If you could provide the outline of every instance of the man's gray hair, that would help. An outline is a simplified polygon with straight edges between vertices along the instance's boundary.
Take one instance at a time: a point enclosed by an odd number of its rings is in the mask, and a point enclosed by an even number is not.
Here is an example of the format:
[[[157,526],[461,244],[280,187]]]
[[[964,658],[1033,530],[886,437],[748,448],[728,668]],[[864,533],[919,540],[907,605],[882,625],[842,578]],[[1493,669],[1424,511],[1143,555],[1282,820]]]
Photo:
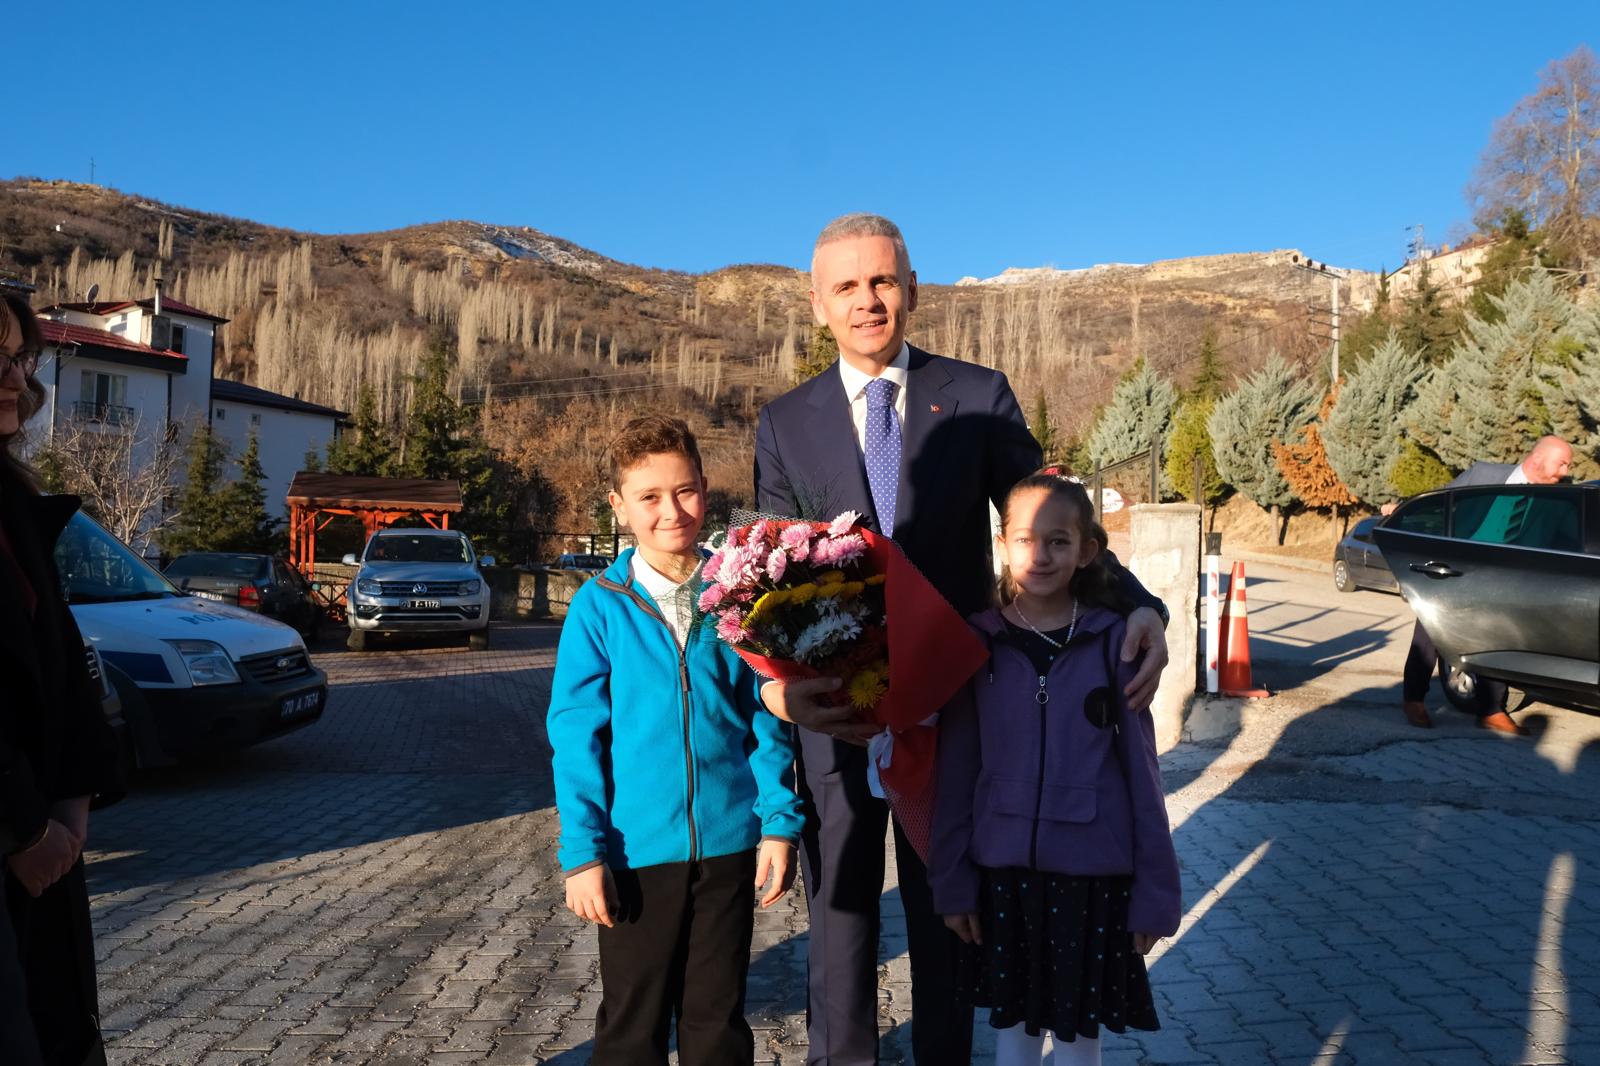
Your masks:
[[[843,215],[828,223],[821,231],[814,245],[813,258],[813,271],[816,251],[827,244],[846,239],[861,237],[885,237],[892,240],[898,259],[909,273],[910,260],[903,235],[896,224],[883,216],[863,212]]]

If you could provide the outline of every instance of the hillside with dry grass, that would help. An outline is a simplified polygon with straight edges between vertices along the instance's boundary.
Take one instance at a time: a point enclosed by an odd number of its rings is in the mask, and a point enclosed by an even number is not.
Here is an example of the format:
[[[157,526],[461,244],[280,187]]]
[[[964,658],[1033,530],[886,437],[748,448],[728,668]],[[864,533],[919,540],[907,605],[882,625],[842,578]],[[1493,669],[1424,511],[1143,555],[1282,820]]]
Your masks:
[[[545,466],[568,500],[562,520],[579,522],[594,506],[590,459],[619,421],[646,406],[677,409],[708,430],[714,478],[737,499],[749,490],[748,446],[758,406],[789,384],[812,331],[804,273],[777,265],[737,265],[698,275],[636,267],[526,226],[448,220],[373,234],[312,235],[189,210],[89,184],[21,179],[0,183],[0,269],[35,284],[40,304],[77,299],[97,283],[103,299],[149,295],[159,271],[169,294],[230,320],[220,333],[218,374],[350,411],[363,384],[374,389],[383,417],[398,420],[409,404],[413,375],[431,338],[443,337],[456,353],[453,386],[462,399],[480,405],[486,433],[509,462]],[[1119,376],[1141,355],[1182,384],[1190,374],[1204,333],[1212,331],[1229,374],[1248,372],[1275,350],[1313,370],[1323,349],[1307,310],[1326,295],[1325,283],[1292,265],[1292,251],[1227,255],[1071,272],[1045,271],[951,286],[923,286],[911,333],[913,344],[1004,370],[1030,412],[1041,396],[1067,435],[1083,434]]]

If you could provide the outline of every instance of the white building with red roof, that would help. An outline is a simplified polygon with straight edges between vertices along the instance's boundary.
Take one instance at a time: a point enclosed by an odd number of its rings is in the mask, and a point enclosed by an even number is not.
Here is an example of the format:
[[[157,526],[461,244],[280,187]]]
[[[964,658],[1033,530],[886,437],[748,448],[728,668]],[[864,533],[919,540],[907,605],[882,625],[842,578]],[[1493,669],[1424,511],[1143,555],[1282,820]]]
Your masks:
[[[68,426],[136,435],[135,463],[174,427],[185,437],[192,428],[208,424],[236,459],[254,435],[257,439],[266,479],[268,509],[279,517],[287,514],[283,493],[309,451],[324,452],[345,413],[249,386],[214,378],[216,331],[227,319],[161,295],[149,299],[63,303],[39,311],[44,347],[35,377],[47,391],[45,425],[31,435],[29,449],[45,446]]]
[[[147,300],[57,304],[40,311],[46,349],[36,376],[48,391],[49,434],[52,438],[64,417],[108,427],[138,427],[147,432],[176,423],[203,422],[209,419],[216,328],[228,320],[158,295]]]

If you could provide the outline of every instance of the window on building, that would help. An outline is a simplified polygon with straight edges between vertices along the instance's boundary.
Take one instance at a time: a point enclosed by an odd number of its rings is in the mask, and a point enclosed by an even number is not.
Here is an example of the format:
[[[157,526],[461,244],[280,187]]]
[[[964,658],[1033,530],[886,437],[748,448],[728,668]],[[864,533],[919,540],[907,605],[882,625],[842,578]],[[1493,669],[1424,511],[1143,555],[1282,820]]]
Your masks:
[[[217,407],[214,412],[214,416],[216,420],[224,420],[227,412],[226,408],[221,407]]]
[[[169,350],[181,354],[185,352],[184,341],[185,343],[185,328],[182,324],[173,323],[170,329],[171,338],[169,348]]]
[[[127,376],[85,369],[80,372],[80,397],[75,412],[79,417],[91,420],[120,424],[131,419],[134,412],[127,405]]]
[[[252,425],[259,425],[261,421],[261,415],[258,413],[252,413],[250,417],[250,421]]]

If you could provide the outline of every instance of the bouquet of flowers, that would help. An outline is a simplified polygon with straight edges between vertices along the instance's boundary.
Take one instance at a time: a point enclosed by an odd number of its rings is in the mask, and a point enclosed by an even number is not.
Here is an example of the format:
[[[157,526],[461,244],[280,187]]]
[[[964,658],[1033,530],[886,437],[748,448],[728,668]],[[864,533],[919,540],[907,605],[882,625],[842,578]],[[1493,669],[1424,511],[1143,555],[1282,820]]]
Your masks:
[[[732,528],[724,545],[707,560],[699,606],[718,635],[761,675],[782,681],[832,675],[844,683],[835,697],[884,729],[869,747],[869,769],[916,849],[926,860],[931,822],[937,712],[987,659],[986,649],[970,628],[890,540],[861,527],[856,512],[845,512],[828,523],[766,518]]]

